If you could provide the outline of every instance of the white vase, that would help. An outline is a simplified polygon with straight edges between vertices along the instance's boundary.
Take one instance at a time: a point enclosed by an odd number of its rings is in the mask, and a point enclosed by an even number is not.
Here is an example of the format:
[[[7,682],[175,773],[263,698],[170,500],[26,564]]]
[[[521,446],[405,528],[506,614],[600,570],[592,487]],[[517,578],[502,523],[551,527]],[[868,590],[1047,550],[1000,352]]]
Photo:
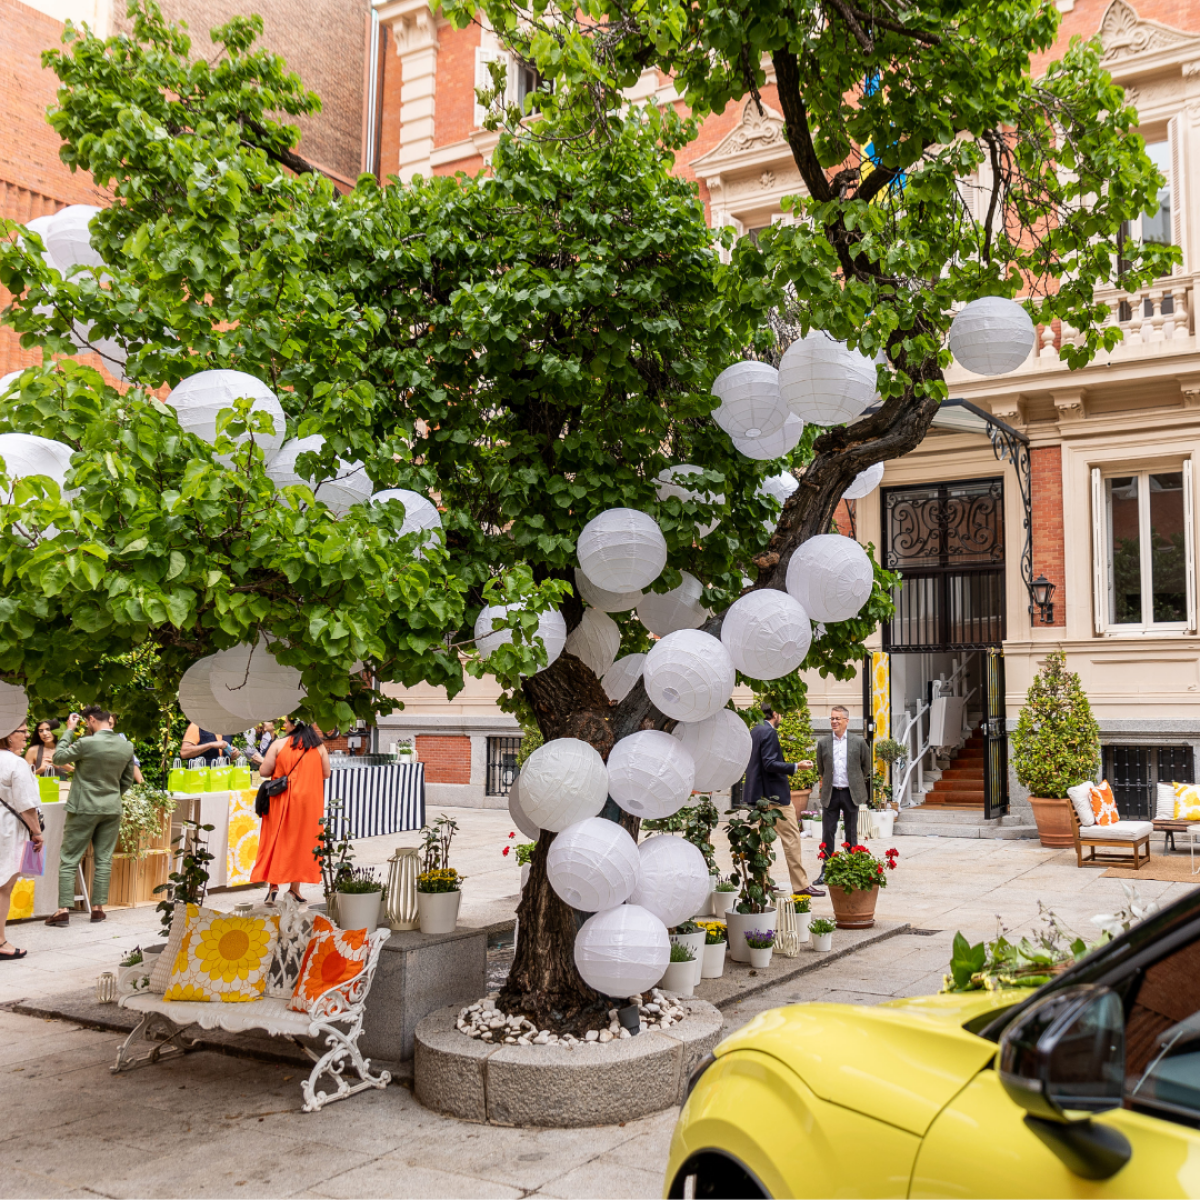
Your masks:
[[[737,895],[736,891],[721,891],[713,890],[710,899],[710,907],[715,918],[723,919],[732,907]]]
[[[425,934],[442,934],[454,932],[456,926],[461,896],[461,889],[452,892],[436,893],[428,893],[418,892],[418,905],[420,917],[420,931]]]
[[[672,962],[668,966],[659,984],[662,990],[681,998],[690,998],[693,994],[694,962]]]
[[[762,948],[758,948],[748,947],[748,951],[750,964],[753,969],[766,969],[770,964],[773,952],[772,947]]]
[[[700,983],[706,935],[704,929],[695,933],[687,934],[670,934],[671,943],[687,946],[692,951],[694,958],[694,967],[692,984],[693,988]]]
[[[878,837],[885,839],[889,839],[893,837],[894,829],[894,825],[896,814],[894,810],[889,809],[880,811],[876,814],[876,818],[878,830]]]
[[[337,893],[337,909],[340,928],[350,930],[366,929],[368,933],[376,931],[384,893],[381,890],[367,893]]]
[[[812,912],[795,913],[798,938],[801,944],[809,942],[810,938],[810,926],[812,919]]]
[[[811,939],[814,951],[829,951],[832,947],[832,932],[821,934],[812,934]]]
[[[701,973],[701,978],[720,978],[723,974],[727,943],[721,942],[717,944],[705,945]]]
[[[745,941],[745,933],[749,930],[759,929],[764,930],[774,930],[776,926],[776,910],[772,907],[765,912],[756,914],[741,914],[731,911],[727,915],[728,955],[735,961],[749,963],[749,949]]]

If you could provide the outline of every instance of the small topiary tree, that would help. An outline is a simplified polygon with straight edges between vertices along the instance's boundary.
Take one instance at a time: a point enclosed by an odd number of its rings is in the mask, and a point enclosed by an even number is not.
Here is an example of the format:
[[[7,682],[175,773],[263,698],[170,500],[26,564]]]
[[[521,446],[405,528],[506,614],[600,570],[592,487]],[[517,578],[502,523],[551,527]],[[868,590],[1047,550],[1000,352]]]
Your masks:
[[[1033,796],[1048,799],[1066,799],[1068,788],[1094,776],[1100,753],[1099,729],[1077,674],[1067,670],[1065,652],[1057,651],[1050,654],[1031,686],[1011,740],[1013,766],[1017,779]]]

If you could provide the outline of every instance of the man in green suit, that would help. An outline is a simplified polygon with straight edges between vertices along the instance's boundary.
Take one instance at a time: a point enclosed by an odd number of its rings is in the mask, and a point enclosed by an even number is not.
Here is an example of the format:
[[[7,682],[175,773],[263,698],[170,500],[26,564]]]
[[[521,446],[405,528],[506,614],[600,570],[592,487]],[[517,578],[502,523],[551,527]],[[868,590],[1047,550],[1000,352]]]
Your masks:
[[[87,706],[81,712],[91,737],[75,737],[81,714],[72,713],[67,720],[67,736],[61,739],[53,760],[56,766],[71,764],[75,767],[69,793],[59,866],[59,908],[45,923],[54,926],[67,926],[74,901],[76,872],[89,844],[94,847],[91,921],[104,921],[112,863],[120,829],[123,794],[135,783],[134,746],[113,732],[113,714],[97,706]]]

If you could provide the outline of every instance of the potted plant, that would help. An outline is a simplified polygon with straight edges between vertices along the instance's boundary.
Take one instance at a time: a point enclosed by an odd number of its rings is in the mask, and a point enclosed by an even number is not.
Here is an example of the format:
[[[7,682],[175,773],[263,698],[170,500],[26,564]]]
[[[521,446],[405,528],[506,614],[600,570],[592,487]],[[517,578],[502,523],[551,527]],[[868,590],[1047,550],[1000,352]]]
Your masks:
[[[745,932],[744,937],[747,945],[751,968],[756,969],[765,969],[770,966],[775,936],[775,929],[762,930],[754,929]]]
[[[798,939],[802,944],[810,940],[810,924],[812,919],[810,898],[806,895],[800,895],[792,894],[792,899],[797,929]]]
[[[777,732],[783,757],[786,761],[795,763],[815,760],[815,739],[812,731],[810,713],[805,697],[797,708],[780,707],[782,715]],[[815,768],[796,771],[791,780],[791,801],[797,812],[806,807],[819,774]]]
[[[449,847],[458,828],[456,821],[440,815],[431,827],[426,827],[423,831],[421,872],[417,881],[417,896],[421,932],[427,934],[441,934],[453,932],[456,926],[461,898],[461,884],[464,878],[449,866]]]
[[[727,944],[726,928],[719,922],[705,922],[705,939],[701,978],[720,978],[723,974]]]
[[[317,843],[313,853],[320,870],[328,918],[336,925],[340,925],[337,905],[338,897],[337,890],[341,879],[350,872],[353,853],[346,824],[341,813],[345,803],[339,798],[331,798],[328,802],[325,816],[320,819]]]
[[[689,920],[681,923],[673,928],[670,932],[670,941],[674,944],[687,946],[692,952],[695,965],[693,980],[693,987],[699,984],[706,937],[706,930],[694,921]]]
[[[806,833],[810,835],[814,835],[818,832],[821,821],[820,813],[811,809],[805,809],[798,813],[798,820],[801,826],[802,832]]]
[[[415,754],[412,739],[400,739],[396,744],[396,761],[400,764],[412,764],[415,760]]]
[[[659,984],[661,989],[678,997],[689,997],[693,995],[695,966],[693,950],[687,945],[672,944],[670,948],[670,962]]]
[[[374,867],[352,868],[341,876],[337,883],[337,909],[340,927],[353,930],[364,929],[369,933],[374,932],[378,925],[380,910],[386,896],[386,885],[376,879]]]
[[[836,927],[835,922],[825,918],[818,918],[811,922],[810,929],[812,936],[812,944],[815,951],[830,951],[832,946],[832,934]]]
[[[714,916],[718,918],[725,917],[735,901],[737,892],[737,886],[734,882],[718,877],[713,889],[710,906]]]
[[[734,867],[729,879],[739,887],[736,907],[727,913],[728,953],[735,961],[749,962],[749,955],[744,936],[748,929],[775,929],[776,912],[772,899],[773,885],[769,874],[776,855],[771,847],[778,837],[774,827],[779,814],[762,798],[753,806],[743,805],[732,811],[726,830]]]
[[[529,878],[533,853],[536,848],[536,842],[517,843],[515,849],[517,862],[520,868],[520,885],[523,890]]]
[[[1028,791],[1042,846],[1065,847],[1074,844],[1068,788],[1095,777],[1100,755],[1099,729],[1077,674],[1067,670],[1064,651],[1051,652],[1030,687],[1010,741],[1012,766],[1018,782]]]
[[[819,857],[824,860],[824,873],[838,928],[870,928],[874,923],[874,915],[879,888],[887,887],[887,871],[895,868],[898,849],[889,849],[883,858],[877,858],[865,846],[859,845],[827,855],[823,844]]]

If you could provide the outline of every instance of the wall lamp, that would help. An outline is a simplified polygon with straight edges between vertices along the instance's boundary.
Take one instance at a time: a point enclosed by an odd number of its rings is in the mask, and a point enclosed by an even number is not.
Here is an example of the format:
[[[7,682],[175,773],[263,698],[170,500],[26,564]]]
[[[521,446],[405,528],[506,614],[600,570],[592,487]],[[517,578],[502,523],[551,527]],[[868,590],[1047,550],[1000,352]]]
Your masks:
[[[1034,618],[1035,606],[1039,611],[1043,624],[1053,624],[1053,605],[1052,598],[1055,591],[1055,585],[1040,574],[1038,578],[1030,584],[1030,595],[1032,602],[1029,607],[1029,613],[1032,623]]]

